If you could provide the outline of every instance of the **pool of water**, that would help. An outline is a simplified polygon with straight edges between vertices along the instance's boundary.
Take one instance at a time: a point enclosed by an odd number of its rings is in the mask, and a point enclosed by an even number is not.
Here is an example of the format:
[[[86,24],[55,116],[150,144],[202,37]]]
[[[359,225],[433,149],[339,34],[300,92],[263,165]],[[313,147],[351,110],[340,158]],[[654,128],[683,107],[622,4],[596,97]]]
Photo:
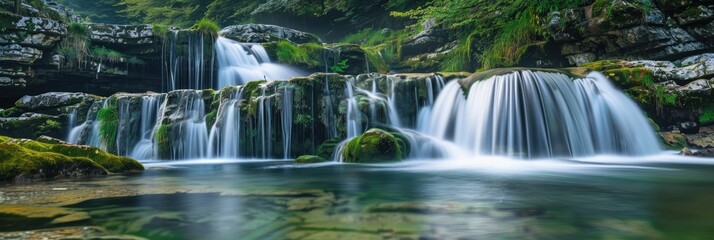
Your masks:
[[[603,157],[573,161],[558,160],[532,161],[502,159],[409,161],[401,164],[383,165],[322,164],[312,165],[295,165],[285,161],[238,161],[202,160],[175,162],[148,162],[146,172],[140,173],[5,186],[0,187],[0,208],[19,209],[17,214],[0,213],[0,230],[4,232],[62,227],[97,226],[112,234],[123,234],[155,239],[461,239],[706,239],[714,236],[714,167],[712,159],[686,159],[670,155],[653,159],[626,159]]]

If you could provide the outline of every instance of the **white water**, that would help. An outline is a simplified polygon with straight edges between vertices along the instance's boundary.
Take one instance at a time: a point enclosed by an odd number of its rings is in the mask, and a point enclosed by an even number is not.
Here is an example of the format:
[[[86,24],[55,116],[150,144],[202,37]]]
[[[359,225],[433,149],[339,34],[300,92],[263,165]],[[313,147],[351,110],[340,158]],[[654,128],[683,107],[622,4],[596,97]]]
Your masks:
[[[267,53],[261,44],[241,43],[220,36],[215,43],[216,56],[218,60],[218,83],[217,88],[221,89],[226,86],[235,85],[242,85],[250,81],[261,80],[289,79],[293,77],[305,76],[305,73],[295,68],[286,65],[271,63]]]
[[[139,141],[134,146],[129,156],[136,159],[150,159],[154,153],[153,145],[154,129],[160,117],[160,113],[161,103],[164,99],[163,95],[142,96],[141,118],[141,122],[139,131],[140,137]]]
[[[450,141],[471,153],[461,158],[470,158],[475,155],[488,155],[507,156],[519,158],[539,158],[592,156],[598,154],[646,155],[660,152],[659,144],[649,124],[635,103],[613,86],[605,77],[598,73],[594,73],[583,79],[571,80],[564,74],[524,71],[494,77],[475,83],[471,86],[467,100],[463,96],[459,83],[454,81],[446,85],[444,91],[437,99],[427,123],[420,123],[421,131],[436,138]]]
[[[635,103],[617,89],[601,74],[591,74],[586,78],[573,80],[563,74],[541,72],[521,71],[493,77],[473,83],[465,95],[458,80],[452,80],[447,84],[437,75],[420,80],[409,89],[402,85],[397,89],[398,78],[387,78],[379,85],[375,79],[364,79],[365,89],[360,89],[356,79],[352,77],[345,81],[344,96],[333,104],[340,104],[339,113],[333,111],[327,78],[324,96],[302,96],[303,98],[322,99],[326,112],[324,135],[330,138],[342,135],[342,143],[338,145],[333,156],[336,161],[341,161],[341,152],[347,142],[365,131],[367,126],[384,125],[405,137],[411,147],[410,159],[448,158],[473,160],[488,156],[515,158],[540,158],[585,157],[604,154],[615,155],[647,155],[660,153],[659,145],[648,123]],[[206,127],[206,108],[201,91],[179,92],[171,107],[167,107],[167,95],[151,95],[142,97],[140,118],[133,120],[140,121],[139,139],[128,155],[138,159],[158,158],[156,133],[164,118],[171,117],[173,123],[171,133],[171,159],[259,157],[264,159],[289,158],[302,149],[292,149],[295,135],[306,136],[295,128],[293,116],[308,114],[317,120],[321,109],[295,113],[293,103],[301,93],[288,84],[278,86],[267,83],[260,86],[261,95],[254,99],[243,99],[243,87],[238,87],[227,96],[221,96],[215,123]],[[103,147],[98,136],[99,121],[88,121],[70,130],[68,137],[69,142],[78,142],[83,130],[93,132],[84,140],[86,144]],[[246,101],[251,101],[255,108],[242,119],[241,106],[248,106]],[[117,147],[135,140],[128,134],[117,139]],[[119,103],[120,116],[129,116],[131,110]],[[369,109],[360,109],[358,99],[369,99]],[[410,112],[417,115],[400,117],[399,112]],[[180,115],[167,109],[181,107]],[[384,93],[376,86],[387,86],[388,90]],[[399,94],[411,94],[405,102]],[[121,121],[133,121],[129,118],[120,117]],[[384,122],[375,115],[385,116]],[[116,149],[123,155],[126,150]]]
[[[233,93],[227,101],[219,110],[216,121],[211,129],[208,146],[209,146],[209,157],[214,158],[218,157],[227,158],[240,158],[240,122],[241,118],[239,106],[239,102],[242,96],[243,89],[241,86]]]

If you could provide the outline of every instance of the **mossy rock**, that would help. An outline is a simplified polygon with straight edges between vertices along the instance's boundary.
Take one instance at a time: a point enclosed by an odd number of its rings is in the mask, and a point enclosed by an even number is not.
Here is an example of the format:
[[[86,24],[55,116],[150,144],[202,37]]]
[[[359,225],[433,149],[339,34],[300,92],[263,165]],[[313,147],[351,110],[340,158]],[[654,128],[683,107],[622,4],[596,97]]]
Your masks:
[[[72,177],[105,175],[109,172],[122,172],[144,170],[143,166],[135,160],[110,154],[94,147],[67,144],[58,140],[46,137],[40,138],[36,141],[25,139],[16,139],[0,136],[0,181],[25,181]]]
[[[318,146],[317,151],[317,155],[322,158],[327,159],[329,159],[333,157],[334,150],[339,143],[340,143],[340,139],[336,138],[332,138],[334,139],[328,139]]]
[[[343,154],[343,158],[345,162],[360,163],[377,163],[401,161],[404,157],[404,153],[398,139],[392,134],[380,129],[374,128],[367,131],[361,135],[351,140],[347,145],[346,149]]]
[[[295,159],[294,163],[299,164],[304,164],[317,163],[329,161],[319,156],[311,155],[304,155]]]
[[[666,148],[672,150],[680,150],[688,145],[686,137],[682,134],[678,132],[660,132],[659,135],[662,142],[665,147]]]

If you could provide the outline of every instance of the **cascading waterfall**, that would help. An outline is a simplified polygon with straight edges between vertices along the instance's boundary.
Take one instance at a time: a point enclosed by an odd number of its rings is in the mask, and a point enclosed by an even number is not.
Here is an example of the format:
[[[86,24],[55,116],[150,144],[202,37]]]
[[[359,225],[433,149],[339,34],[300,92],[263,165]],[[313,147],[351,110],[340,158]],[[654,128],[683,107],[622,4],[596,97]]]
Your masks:
[[[211,129],[208,146],[209,146],[209,157],[234,158],[240,158],[240,140],[239,136],[241,131],[240,121],[241,121],[240,109],[238,104],[242,96],[243,88],[239,86],[236,91],[232,93],[226,103],[221,106],[218,113],[217,120]]]
[[[214,56],[211,51],[206,51],[206,49],[211,47],[211,43],[206,41],[213,38],[201,32],[193,31],[185,31],[172,30],[167,39],[163,44],[162,51],[162,73],[163,85],[162,89],[166,92],[178,89],[204,89],[213,87],[213,70]]]
[[[205,104],[199,91],[194,94],[191,94],[183,112],[188,116],[186,120],[182,121],[179,126],[181,137],[178,146],[173,149],[173,159],[189,159],[206,157],[208,150],[208,132],[205,121]]]
[[[152,95],[148,96],[143,96],[141,104],[141,119],[139,131],[140,137],[139,141],[133,147],[129,156],[136,159],[148,159],[153,157],[154,151],[153,139],[154,135],[154,129],[160,116],[161,101],[162,103],[165,95]]]
[[[615,154],[638,155],[653,154],[659,151],[659,145],[648,123],[635,103],[610,84],[606,78],[598,73],[592,73],[585,78],[572,80],[564,74],[544,72],[518,71],[473,83],[468,94],[468,99],[464,98],[459,83],[454,81],[447,84],[435,103],[428,123],[420,123],[423,132],[440,139],[447,139],[474,155],[503,155],[524,158],[576,157],[600,154]]]
[[[291,149],[290,149],[292,137],[293,111],[293,91],[285,86],[282,91],[281,127],[282,131],[283,156],[286,160],[290,157]]]
[[[297,69],[290,67],[286,65],[271,63],[267,53],[261,44],[245,43],[240,43],[224,37],[218,37],[215,44],[216,54],[218,61],[218,89],[232,85],[242,85],[250,81],[263,80],[289,79],[293,77],[305,76],[306,74]]]
[[[272,151],[272,113],[271,103],[272,99],[266,96],[266,90],[267,86],[261,84],[262,92],[261,97],[258,99],[259,103],[258,108],[258,127],[260,131],[260,149],[262,158],[270,158]]]
[[[340,142],[334,149],[334,160],[340,161],[342,151],[347,142],[363,133],[367,127],[381,127],[404,136],[410,147],[410,158],[454,158],[469,159],[484,155],[493,155],[526,158],[578,157],[600,154],[642,155],[659,153],[659,144],[637,105],[617,89],[602,75],[594,73],[584,78],[573,80],[562,73],[523,70],[496,76],[469,84],[459,80],[446,81],[438,75],[408,79],[400,77],[383,77],[372,75],[347,78],[333,110],[330,82],[327,77],[318,94],[313,90],[307,91],[290,82],[268,82],[250,87],[238,86],[226,88],[212,99],[217,104],[215,120],[211,126],[206,126],[207,116],[206,102],[211,102],[211,96],[205,95],[207,91],[179,90],[166,94],[122,95],[117,103],[120,130],[114,148],[119,154],[141,159],[239,158],[244,157],[271,158],[290,158],[305,151],[299,148],[315,149],[315,143],[293,141],[295,136],[313,138],[318,137],[318,143],[341,136]],[[100,121],[96,121],[98,111],[89,111],[85,122],[71,129],[67,138],[69,142],[92,145],[106,149],[99,136]],[[162,148],[168,152],[160,152],[159,129],[163,129],[163,137],[171,140]],[[92,108],[108,107],[108,101],[96,101]],[[298,101],[303,110],[296,112]],[[304,102],[307,98],[315,102]]]

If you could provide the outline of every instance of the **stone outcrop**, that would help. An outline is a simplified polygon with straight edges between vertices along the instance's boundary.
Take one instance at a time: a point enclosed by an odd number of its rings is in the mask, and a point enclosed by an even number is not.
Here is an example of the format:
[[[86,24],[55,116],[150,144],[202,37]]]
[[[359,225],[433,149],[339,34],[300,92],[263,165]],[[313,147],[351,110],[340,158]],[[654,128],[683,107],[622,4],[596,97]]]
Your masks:
[[[241,42],[258,43],[272,42],[282,40],[287,40],[297,44],[308,43],[321,43],[321,40],[316,36],[312,34],[288,28],[273,25],[261,24],[245,24],[243,25],[234,25],[223,28],[219,33],[219,35]]]
[[[712,7],[711,2],[685,0],[686,4],[675,6],[667,1],[655,1],[654,6],[646,6],[641,1],[623,0],[603,0],[582,8],[564,10],[550,14],[547,21],[547,26],[555,43],[560,45],[560,53],[567,58],[570,64],[578,65],[589,62],[605,59],[622,59],[633,60],[648,59],[671,60],[707,51],[712,50],[714,38],[711,11]]]

